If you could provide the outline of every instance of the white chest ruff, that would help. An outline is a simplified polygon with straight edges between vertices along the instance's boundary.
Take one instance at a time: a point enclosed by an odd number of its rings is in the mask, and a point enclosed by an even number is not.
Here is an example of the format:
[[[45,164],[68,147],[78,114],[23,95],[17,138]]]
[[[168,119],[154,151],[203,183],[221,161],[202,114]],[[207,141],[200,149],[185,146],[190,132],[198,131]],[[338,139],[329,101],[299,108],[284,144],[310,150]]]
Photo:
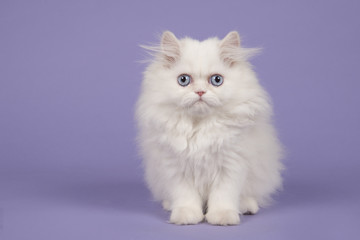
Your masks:
[[[208,124],[210,123],[196,126],[187,126],[187,128],[180,129],[176,127],[170,129],[170,131],[164,132],[161,143],[167,145],[167,149],[171,150],[173,157],[172,162],[172,166],[180,176],[185,176],[190,181],[195,184],[200,192],[206,194],[207,189],[221,172],[224,165],[227,165],[227,153],[233,149],[238,148],[237,144],[240,133],[240,129],[232,129],[223,125],[217,124]]]

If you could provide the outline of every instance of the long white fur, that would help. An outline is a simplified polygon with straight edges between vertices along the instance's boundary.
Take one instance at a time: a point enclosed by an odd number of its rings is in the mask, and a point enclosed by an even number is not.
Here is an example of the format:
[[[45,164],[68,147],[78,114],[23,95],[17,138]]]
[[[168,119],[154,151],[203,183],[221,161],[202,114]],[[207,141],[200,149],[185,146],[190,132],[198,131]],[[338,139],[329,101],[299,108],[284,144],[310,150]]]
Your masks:
[[[164,208],[171,211],[170,222],[177,224],[196,224],[205,218],[209,223],[219,225],[231,225],[240,223],[239,213],[251,212],[256,213],[260,207],[269,203],[270,195],[282,185],[280,173],[283,168],[281,162],[282,150],[271,122],[272,109],[269,97],[258,81],[255,74],[247,60],[256,50],[241,48],[238,32],[231,32],[223,39],[211,38],[201,42],[190,38],[178,39],[170,32],[164,32],[159,46],[146,48],[155,52],[156,56],[144,73],[141,93],[137,103],[136,115],[139,131],[138,140],[143,159],[147,183],[155,199],[162,202]],[[211,74],[221,74],[225,82],[217,88],[208,83]],[[177,81],[178,76],[185,73],[191,75],[193,81],[186,87],[180,86]],[[204,91],[200,103],[197,91]]]

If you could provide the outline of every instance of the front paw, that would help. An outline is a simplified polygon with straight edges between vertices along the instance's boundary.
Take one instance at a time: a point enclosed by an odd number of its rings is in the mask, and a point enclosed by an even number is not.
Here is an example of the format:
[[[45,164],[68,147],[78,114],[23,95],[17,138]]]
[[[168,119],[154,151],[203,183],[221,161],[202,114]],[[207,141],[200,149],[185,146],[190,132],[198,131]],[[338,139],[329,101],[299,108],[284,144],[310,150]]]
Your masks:
[[[238,212],[233,210],[213,210],[215,211],[210,211],[206,214],[205,219],[206,217],[207,222],[213,225],[224,225],[222,226],[229,225],[236,225],[240,223],[240,218]]]
[[[196,224],[202,221],[204,217],[203,213],[201,208],[197,209],[198,208],[186,207],[177,207],[172,210],[170,218],[170,222],[176,224],[181,225],[192,224]]]
[[[259,207],[255,199],[250,197],[242,199],[240,206],[240,212],[244,215],[252,215],[256,214],[259,210]]]

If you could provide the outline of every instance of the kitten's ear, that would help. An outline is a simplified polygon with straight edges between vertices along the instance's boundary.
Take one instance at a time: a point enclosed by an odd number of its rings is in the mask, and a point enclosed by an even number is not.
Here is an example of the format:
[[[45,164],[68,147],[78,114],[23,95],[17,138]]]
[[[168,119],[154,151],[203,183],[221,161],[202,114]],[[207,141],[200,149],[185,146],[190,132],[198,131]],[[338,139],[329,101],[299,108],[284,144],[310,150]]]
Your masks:
[[[170,31],[166,31],[162,34],[161,41],[161,51],[164,58],[165,64],[168,66],[170,66],[179,60],[180,56],[180,44],[178,40],[175,35],[171,32]]]
[[[240,37],[238,33],[239,32],[233,31],[229,33],[228,33],[221,42],[220,46],[222,47],[220,48],[236,48],[240,47]]]
[[[231,31],[233,32],[228,33],[225,38],[220,41],[220,56],[221,58],[227,65],[232,66],[236,63],[247,61],[252,57],[258,54],[261,50],[260,48],[245,48],[241,47],[241,43],[239,35],[236,31]]]
[[[239,51],[240,47],[240,37],[237,31],[232,31],[225,36],[224,39],[221,40],[220,45],[220,55],[224,62],[230,66],[234,64],[237,60],[235,56],[234,57],[234,53]]]

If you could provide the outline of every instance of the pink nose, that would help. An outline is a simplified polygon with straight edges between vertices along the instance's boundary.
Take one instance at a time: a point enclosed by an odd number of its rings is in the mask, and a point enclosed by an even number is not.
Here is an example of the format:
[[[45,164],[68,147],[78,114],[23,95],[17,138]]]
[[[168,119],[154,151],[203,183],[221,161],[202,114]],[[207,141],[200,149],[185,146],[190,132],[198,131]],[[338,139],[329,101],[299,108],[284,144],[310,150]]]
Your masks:
[[[204,91],[199,91],[195,93],[198,94],[200,97],[207,92]]]

